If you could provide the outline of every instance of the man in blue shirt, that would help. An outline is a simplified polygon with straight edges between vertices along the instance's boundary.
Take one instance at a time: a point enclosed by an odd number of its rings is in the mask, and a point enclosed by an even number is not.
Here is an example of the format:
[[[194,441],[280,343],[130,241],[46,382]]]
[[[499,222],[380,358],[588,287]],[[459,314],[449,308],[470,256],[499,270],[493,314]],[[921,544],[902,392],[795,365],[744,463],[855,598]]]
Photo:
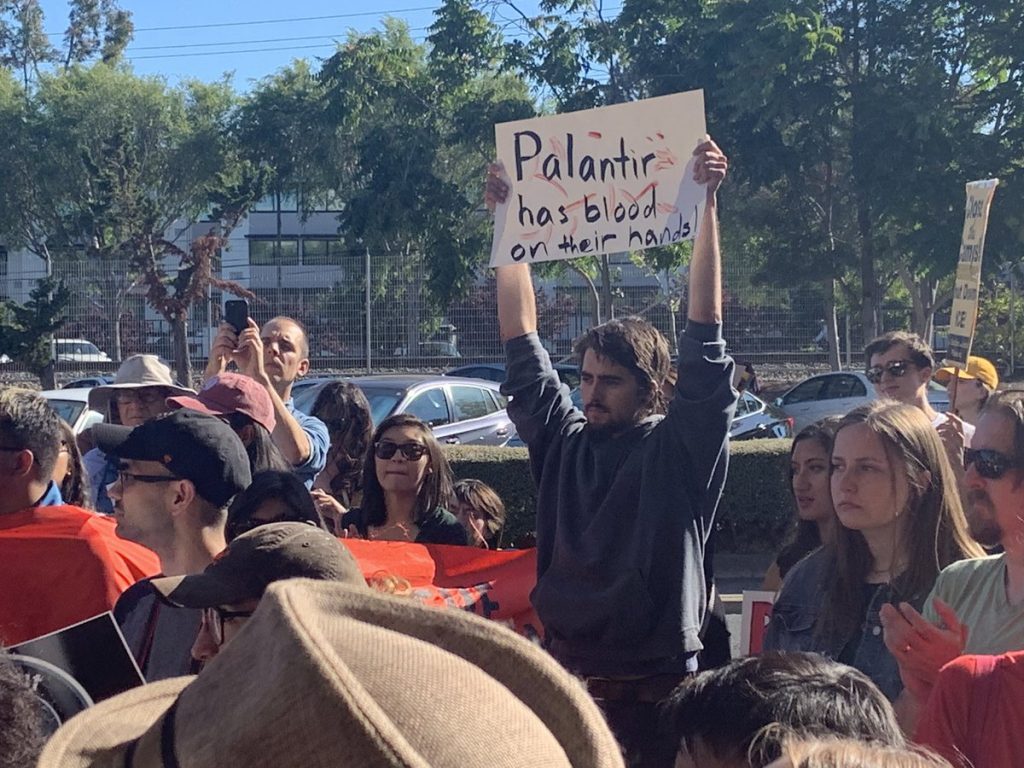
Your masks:
[[[261,328],[252,318],[248,318],[248,327],[238,334],[230,324],[222,323],[210,352],[205,379],[223,373],[231,362],[235,363],[239,372],[254,379],[266,389],[274,405],[276,425],[272,434],[274,442],[293,467],[295,472],[309,487],[316,475],[324,468],[330,443],[329,433],[323,421],[296,410],[291,394],[293,383],[309,369],[309,346],[306,332],[299,322],[289,317],[279,316],[270,320]]]

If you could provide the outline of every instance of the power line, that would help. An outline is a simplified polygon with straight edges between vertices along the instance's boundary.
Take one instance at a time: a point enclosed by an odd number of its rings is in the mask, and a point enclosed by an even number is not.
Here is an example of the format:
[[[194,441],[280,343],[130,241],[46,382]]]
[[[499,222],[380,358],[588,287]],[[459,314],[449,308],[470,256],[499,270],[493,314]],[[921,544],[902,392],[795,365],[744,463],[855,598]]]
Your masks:
[[[300,46],[292,46],[265,48],[249,49],[243,49],[224,51],[206,51],[172,54],[159,54],[139,56],[131,56],[130,60],[135,61],[150,59],[161,59],[206,56],[221,56],[233,54],[286,51],[314,49],[324,49],[336,47],[326,43],[324,44]]]
[[[132,33],[162,31],[175,31],[246,26],[330,20],[371,16],[383,16],[396,14],[435,10],[438,6],[421,7],[372,11],[309,17],[297,17],[217,23],[139,28],[134,29]],[[47,33],[48,37],[62,37],[65,31]]]

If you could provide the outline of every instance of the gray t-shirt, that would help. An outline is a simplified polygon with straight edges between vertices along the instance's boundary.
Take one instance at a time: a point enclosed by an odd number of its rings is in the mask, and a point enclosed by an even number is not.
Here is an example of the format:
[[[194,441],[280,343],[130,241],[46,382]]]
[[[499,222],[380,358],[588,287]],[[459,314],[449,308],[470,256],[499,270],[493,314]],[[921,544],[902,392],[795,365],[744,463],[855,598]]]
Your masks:
[[[158,599],[148,579],[136,583],[122,594],[114,608],[114,615],[129,647],[147,682],[198,673],[200,664],[191,657],[191,650],[200,628],[202,611],[173,607]]]

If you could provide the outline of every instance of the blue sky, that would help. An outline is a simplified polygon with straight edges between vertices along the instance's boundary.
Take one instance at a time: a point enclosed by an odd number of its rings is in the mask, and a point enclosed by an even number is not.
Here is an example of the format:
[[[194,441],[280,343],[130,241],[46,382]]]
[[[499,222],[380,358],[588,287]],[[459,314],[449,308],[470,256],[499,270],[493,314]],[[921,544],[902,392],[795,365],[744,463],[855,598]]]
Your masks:
[[[422,40],[433,19],[433,12],[441,0],[274,0],[121,0],[120,6],[132,12],[137,32],[127,54],[137,74],[165,76],[172,85],[182,78],[196,78],[206,81],[218,79],[224,72],[233,72],[235,88],[246,91],[253,81],[270,74],[297,58],[314,59],[331,55],[335,40],[344,39],[349,29],[367,31],[379,26],[386,15],[407,20],[415,39]],[[56,44],[67,21],[67,0],[42,0],[47,31],[53,33]],[[538,13],[538,0],[517,0],[516,5],[527,14]]]

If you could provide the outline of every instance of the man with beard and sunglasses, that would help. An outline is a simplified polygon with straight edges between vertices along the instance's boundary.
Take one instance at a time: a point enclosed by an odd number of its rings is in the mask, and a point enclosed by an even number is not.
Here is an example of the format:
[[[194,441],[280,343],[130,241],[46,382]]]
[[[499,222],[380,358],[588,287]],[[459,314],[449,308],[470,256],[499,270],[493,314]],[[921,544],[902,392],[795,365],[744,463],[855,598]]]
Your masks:
[[[1001,554],[957,562],[942,570],[925,605],[923,616],[906,603],[884,606],[880,615],[885,631],[885,643],[897,660],[908,693],[922,706],[942,666],[964,654],[997,654],[1024,649],[1024,391],[992,395],[981,413],[971,448],[965,451],[963,490],[971,535],[985,547],[1003,546]]]
[[[709,138],[694,150],[694,179],[706,187],[706,211],[695,240],[691,265],[687,325],[679,339],[679,376],[664,418],[661,386],[671,365],[668,344],[659,331],[641,318],[614,319],[588,331],[575,345],[581,364],[582,412],[574,407],[537,334],[535,295],[528,264],[503,266],[496,269],[499,324],[509,364],[503,392],[512,397],[507,411],[528,448],[537,491],[538,582],[530,597],[545,630],[545,645],[564,666],[581,676],[602,707],[632,766],[672,764],[678,745],[657,732],[657,704],[696,666],[708,597],[703,560],[726,473],[729,429],[737,396],[731,385],[734,367],[721,336],[721,267],[718,243],[716,191],[726,174],[727,159]],[[487,203],[501,202],[509,193],[500,166],[494,166],[487,184]]]

